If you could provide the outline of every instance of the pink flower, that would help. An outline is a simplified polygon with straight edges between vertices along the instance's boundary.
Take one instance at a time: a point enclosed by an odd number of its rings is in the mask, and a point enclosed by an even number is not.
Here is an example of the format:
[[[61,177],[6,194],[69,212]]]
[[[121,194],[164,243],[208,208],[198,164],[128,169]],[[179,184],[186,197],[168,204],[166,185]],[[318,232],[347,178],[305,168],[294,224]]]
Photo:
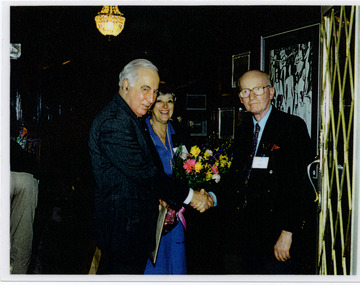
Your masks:
[[[211,169],[214,174],[218,174],[219,173],[218,166],[217,165],[213,165],[212,164]]]
[[[183,167],[185,169],[187,173],[191,173],[191,171],[195,169],[196,161],[195,159],[191,159],[187,160],[184,164]]]

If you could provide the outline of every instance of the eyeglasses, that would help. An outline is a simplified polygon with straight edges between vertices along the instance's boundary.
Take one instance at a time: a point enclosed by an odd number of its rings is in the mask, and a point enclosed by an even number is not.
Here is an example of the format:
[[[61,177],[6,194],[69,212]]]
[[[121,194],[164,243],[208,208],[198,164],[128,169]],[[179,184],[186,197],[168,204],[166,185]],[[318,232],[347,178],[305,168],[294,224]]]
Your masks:
[[[241,98],[246,98],[250,96],[251,90],[256,96],[260,96],[264,94],[264,89],[271,86],[272,85],[268,85],[263,87],[261,86],[255,87],[252,89],[247,89],[249,88],[242,89],[239,93],[239,94]]]

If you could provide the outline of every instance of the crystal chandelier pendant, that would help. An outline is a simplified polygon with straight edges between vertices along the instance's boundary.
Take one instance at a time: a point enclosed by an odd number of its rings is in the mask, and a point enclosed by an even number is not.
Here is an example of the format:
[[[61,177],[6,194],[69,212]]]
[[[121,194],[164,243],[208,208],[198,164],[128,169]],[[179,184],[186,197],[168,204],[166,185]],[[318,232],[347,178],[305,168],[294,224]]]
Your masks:
[[[103,6],[102,10],[101,10],[95,18],[96,25],[98,30],[104,35],[107,36],[116,36],[120,34],[124,27],[125,21],[125,17],[123,17],[123,14],[119,11],[118,6]]]

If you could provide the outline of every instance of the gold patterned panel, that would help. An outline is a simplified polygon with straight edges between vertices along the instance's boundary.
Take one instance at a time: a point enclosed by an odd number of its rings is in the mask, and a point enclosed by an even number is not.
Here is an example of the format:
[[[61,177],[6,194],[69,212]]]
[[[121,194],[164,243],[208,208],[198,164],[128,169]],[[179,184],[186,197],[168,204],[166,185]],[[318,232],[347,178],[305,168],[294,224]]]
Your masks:
[[[321,109],[320,150],[320,172],[321,182],[320,200],[321,208],[319,216],[318,261],[318,272],[322,275],[346,275],[350,274],[352,207],[353,209],[352,192],[353,154],[354,80],[355,13],[355,7],[342,7],[331,9],[327,14],[323,16],[321,28],[322,50],[322,86]]]

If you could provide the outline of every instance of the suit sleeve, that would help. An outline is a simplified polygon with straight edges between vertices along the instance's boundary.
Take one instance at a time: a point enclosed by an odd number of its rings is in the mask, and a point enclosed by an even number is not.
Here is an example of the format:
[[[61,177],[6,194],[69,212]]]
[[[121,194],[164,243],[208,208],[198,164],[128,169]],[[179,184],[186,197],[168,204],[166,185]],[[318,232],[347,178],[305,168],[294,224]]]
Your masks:
[[[112,118],[103,122],[100,128],[100,132],[99,136],[102,153],[107,156],[108,160],[133,182],[149,189],[154,192],[157,197],[163,199],[175,207],[179,207],[186,198],[188,194],[188,188],[181,184],[175,183],[173,179],[169,177],[158,167],[154,164],[153,155],[150,151],[143,134],[142,130],[136,126],[136,123],[130,120],[126,120],[119,118]]]
[[[311,161],[313,157],[313,150],[310,138],[304,121],[296,117],[292,124],[287,127],[287,133],[288,143],[283,147],[286,147],[286,153],[279,162],[280,174],[278,178],[280,203],[279,204],[280,209],[279,214],[279,225],[281,229],[292,232],[296,231],[299,227],[302,221],[304,214],[302,207],[304,201],[308,198],[309,192],[307,178],[307,166]]]

